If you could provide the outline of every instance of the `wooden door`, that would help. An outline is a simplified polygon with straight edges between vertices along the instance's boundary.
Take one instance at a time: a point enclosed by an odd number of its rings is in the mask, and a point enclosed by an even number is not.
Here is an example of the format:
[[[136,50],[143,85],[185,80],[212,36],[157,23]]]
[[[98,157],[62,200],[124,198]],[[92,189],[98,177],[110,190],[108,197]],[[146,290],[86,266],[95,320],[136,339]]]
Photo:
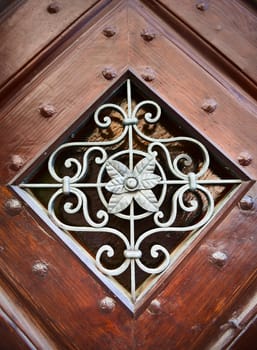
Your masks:
[[[241,349],[256,349],[256,226],[257,222],[256,203],[257,189],[255,183],[257,172],[256,130],[257,22],[255,3],[251,1],[224,1],[112,0],[39,1],[19,1],[3,13],[0,26],[1,146],[0,152],[1,204],[0,246],[1,272],[0,317],[1,349]],[[79,248],[73,249],[54,229],[13,189],[34,172],[58,146],[67,141],[89,116],[118,89],[127,78],[131,78],[139,91],[161,103],[164,109],[178,115],[181,126],[197,136],[225,167],[230,167],[242,181],[239,190],[231,195],[216,215],[190,243],[182,242],[183,249],[175,261],[134,309],[129,308],[105,282],[83,263],[83,254]]]

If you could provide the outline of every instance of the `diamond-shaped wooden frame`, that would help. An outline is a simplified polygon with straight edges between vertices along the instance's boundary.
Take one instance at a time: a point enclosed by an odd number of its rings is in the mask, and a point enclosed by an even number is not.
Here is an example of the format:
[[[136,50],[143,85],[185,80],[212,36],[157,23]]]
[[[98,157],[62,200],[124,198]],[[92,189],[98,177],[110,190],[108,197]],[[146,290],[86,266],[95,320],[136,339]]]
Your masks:
[[[238,207],[237,202],[251,186],[254,195],[257,189],[252,186],[257,173],[254,160],[248,169],[250,181],[242,185],[236,196],[224,207],[222,213],[208,228],[202,241],[197,240],[184,261],[178,261],[170,280],[160,279],[155,289],[137,309],[133,316],[113,295],[115,308],[103,309],[100,302],[110,292],[97,282],[68,248],[52,235],[47,226],[25,206],[17,215],[11,216],[5,205],[6,201],[16,195],[5,185],[9,183],[16,184],[31,171],[31,164],[40,163],[63,139],[63,129],[69,132],[80,125],[86,105],[89,111],[94,111],[100,95],[106,96],[107,91],[118,86],[120,77],[130,71],[150,89],[168,105],[171,100],[174,107],[190,124],[233,163],[241,152],[246,150],[256,159],[256,117],[250,103],[242,104],[240,99],[233,91],[212,65],[206,61],[197,49],[191,50],[177,30],[183,24],[155,0],[154,4],[159,10],[159,16],[138,0],[111,2],[95,13],[92,20],[88,17],[81,25],[75,36],[71,36],[61,54],[53,60],[28,84],[23,86],[1,110],[1,139],[4,145],[1,149],[0,159],[3,165],[0,170],[1,186],[0,192],[2,225],[0,232],[1,247],[1,278],[6,289],[10,289],[17,299],[22,303],[30,325],[34,324],[41,337],[35,336],[35,331],[19,318],[17,324],[39,348],[43,348],[42,334],[67,347],[95,349],[99,348],[112,349],[142,349],[201,348],[220,332],[222,324],[227,321],[239,300],[243,300],[247,290],[255,278],[256,248],[254,244],[256,229],[256,211],[250,211],[247,217]],[[45,119],[39,115],[38,108],[45,100],[54,103],[57,113],[52,119]],[[217,250],[226,251],[228,262],[224,268],[216,268],[208,259]],[[201,108],[202,101],[208,97],[216,97],[218,106],[213,115],[208,116]],[[148,42],[142,38],[141,31],[150,26],[156,33],[155,39]],[[22,169],[10,167],[12,156],[18,154],[24,161]],[[105,27],[114,25],[117,29],[117,35],[107,38],[101,33]],[[105,79],[101,72],[107,67],[113,68],[117,77],[110,81]],[[38,261],[45,264],[47,272],[42,275],[34,268]],[[166,21],[167,17],[172,19],[170,26]],[[155,297],[158,302],[149,303]],[[2,302],[7,310],[9,304]],[[206,45],[205,50],[213,49]]]

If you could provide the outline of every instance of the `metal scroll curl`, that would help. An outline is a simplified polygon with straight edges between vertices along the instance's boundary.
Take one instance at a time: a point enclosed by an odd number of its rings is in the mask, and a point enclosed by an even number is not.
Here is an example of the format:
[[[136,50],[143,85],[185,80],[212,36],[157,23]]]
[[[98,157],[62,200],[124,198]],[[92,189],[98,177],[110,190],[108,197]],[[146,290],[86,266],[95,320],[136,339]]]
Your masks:
[[[55,189],[48,202],[48,213],[51,219],[57,226],[66,231],[106,233],[115,237],[120,240],[125,248],[123,252],[123,259],[119,267],[111,268],[103,264],[103,256],[107,256],[110,260],[115,255],[116,247],[109,243],[103,241],[95,256],[95,264],[102,273],[108,276],[119,276],[130,268],[130,298],[134,303],[139,296],[136,286],[136,264],[139,269],[148,274],[160,274],[170,266],[170,254],[167,248],[157,242],[150,247],[150,256],[153,260],[161,257],[159,265],[155,267],[149,266],[144,262],[142,245],[153,235],[197,230],[207,224],[214,214],[214,200],[208,188],[212,181],[202,179],[203,175],[208,171],[210,162],[209,154],[205,146],[197,140],[187,137],[178,137],[162,139],[156,139],[145,134],[138,126],[138,113],[148,104],[154,112],[144,114],[144,123],[155,124],[161,119],[161,109],[156,102],[148,100],[139,103],[132,109],[131,88],[130,80],[127,80],[127,109],[111,103],[104,104],[97,109],[94,115],[94,122],[101,129],[111,128],[112,118],[108,115],[101,119],[103,111],[111,109],[119,113],[123,128],[121,132],[116,138],[98,142],[71,142],[63,144],[52,153],[48,161],[48,169],[53,183],[20,183],[21,188]],[[202,160],[196,171],[183,171],[184,167],[188,167],[194,163],[190,155],[185,152],[174,156],[170,153],[169,145],[178,142],[186,142],[197,148]],[[196,193],[205,198],[206,208],[199,220],[189,225],[177,226],[176,221],[179,212],[191,213],[200,209]],[[63,211],[71,216],[81,212],[85,225],[70,225],[62,221],[56,212],[56,202],[61,195],[65,200]],[[74,168],[72,175],[61,175],[56,168],[56,163],[60,154],[65,155],[67,151],[78,147],[83,150],[82,160],[68,155],[63,164],[66,169]],[[89,189],[94,189],[98,195],[101,208],[96,213],[95,219],[90,215],[89,202]],[[143,220],[148,217],[152,218],[153,227],[136,236],[136,226],[138,221]],[[129,230],[129,236],[116,227],[110,225],[112,215],[127,222]],[[88,182],[88,175],[91,169],[89,163],[93,160],[98,171],[93,182]],[[143,140],[146,145],[144,151],[134,148],[134,141],[135,137]],[[213,180],[214,184],[222,185],[239,183],[241,180]],[[111,146],[128,144],[126,149],[118,150],[114,153],[109,154]],[[172,185],[176,189],[169,198],[168,190]],[[189,202],[185,200],[186,193],[191,193],[192,197]],[[163,209],[164,203],[166,203],[165,214]],[[75,200],[70,202],[70,196]]]

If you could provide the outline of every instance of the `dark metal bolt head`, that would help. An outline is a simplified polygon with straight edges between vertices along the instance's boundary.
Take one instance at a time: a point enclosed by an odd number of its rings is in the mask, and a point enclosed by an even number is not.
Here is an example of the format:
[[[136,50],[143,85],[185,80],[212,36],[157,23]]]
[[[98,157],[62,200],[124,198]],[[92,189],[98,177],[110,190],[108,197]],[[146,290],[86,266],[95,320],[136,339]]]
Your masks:
[[[208,113],[212,113],[216,110],[217,106],[217,102],[213,99],[206,99],[203,103],[201,107],[204,111]]]
[[[42,104],[39,108],[40,113],[43,117],[48,118],[52,117],[57,112],[55,107],[51,104],[45,103],[46,104]]]
[[[215,265],[219,267],[223,267],[226,263],[228,258],[226,254],[225,253],[220,251],[218,251],[214,252],[211,256],[211,260]]]
[[[155,315],[160,313],[161,311],[161,304],[159,300],[155,299],[153,300],[152,300],[148,308],[148,312]]]
[[[239,207],[240,209],[245,211],[250,210],[254,208],[254,204],[255,204],[254,200],[252,196],[247,195],[245,196],[241,199],[239,203]]]
[[[155,78],[155,73],[153,69],[149,67],[146,67],[142,73],[141,75],[144,80],[148,82],[150,82],[154,80]]]
[[[42,278],[43,278],[47,275],[48,271],[48,264],[46,262],[39,260],[37,261],[35,261],[34,265],[33,263],[32,271],[33,273]]]
[[[117,32],[116,27],[112,26],[108,26],[104,28],[102,32],[104,35],[105,36],[109,38],[109,37],[113,37],[116,33]]]
[[[251,164],[252,162],[252,156],[247,152],[241,152],[238,157],[237,159],[240,165],[245,166],[247,166]]]
[[[114,71],[114,69],[110,67],[106,67],[102,72],[102,74],[106,80],[113,80],[116,76],[117,78],[117,73],[115,69]]]
[[[113,298],[106,296],[108,297],[103,298],[99,303],[99,307],[102,312],[108,313],[113,311],[116,305],[115,300]]]
[[[22,204],[18,199],[14,198],[10,199],[5,202],[5,209],[8,214],[12,216],[14,216],[20,213],[22,209]]]
[[[60,6],[59,2],[55,1],[53,2],[52,3],[48,5],[47,9],[48,13],[53,14],[55,14],[59,12],[60,10]]]
[[[206,11],[208,8],[208,2],[206,1],[201,1],[203,0],[199,1],[198,1],[196,5],[196,8],[201,11]]]
[[[12,155],[11,157],[10,168],[15,171],[16,171],[20,170],[23,166],[25,162],[23,158],[21,156],[17,155]]]
[[[141,36],[145,41],[149,42],[153,40],[154,38],[155,40],[156,34],[152,29],[145,29],[141,32]]]

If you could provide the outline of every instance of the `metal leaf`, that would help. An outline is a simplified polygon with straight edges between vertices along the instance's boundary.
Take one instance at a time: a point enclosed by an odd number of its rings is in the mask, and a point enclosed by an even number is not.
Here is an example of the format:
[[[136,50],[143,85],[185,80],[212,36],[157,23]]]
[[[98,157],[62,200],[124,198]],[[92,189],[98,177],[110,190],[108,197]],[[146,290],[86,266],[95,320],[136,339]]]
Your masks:
[[[127,194],[113,194],[110,199],[107,209],[108,209],[108,213],[113,214],[118,213],[122,211],[128,207],[131,202],[133,198],[133,195],[129,193],[125,193]]]
[[[153,188],[158,184],[161,179],[161,177],[157,175],[153,174],[142,174],[139,178],[140,184],[139,188],[142,189],[149,189]]]
[[[109,160],[107,163],[106,168],[108,175],[112,178],[120,177],[121,176],[123,178],[130,173],[128,168],[127,167],[127,166],[120,162],[115,160]]]
[[[156,197],[152,191],[150,190],[141,190],[134,194],[134,197],[139,206],[140,206],[144,209],[150,212],[155,212],[159,210],[158,202]]]
[[[137,176],[143,173],[146,174],[152,174],[155,168],[155,161],[153,157],[145,157],[137,163],[134,169],[134,175]]]
[[[115,176],[112,180],[108,182],[105,188],[106,188],[106,190],[110,191],[110,192],[118,194],[123,193],[125,192],[124,183],[124,179],[120,176]]]

